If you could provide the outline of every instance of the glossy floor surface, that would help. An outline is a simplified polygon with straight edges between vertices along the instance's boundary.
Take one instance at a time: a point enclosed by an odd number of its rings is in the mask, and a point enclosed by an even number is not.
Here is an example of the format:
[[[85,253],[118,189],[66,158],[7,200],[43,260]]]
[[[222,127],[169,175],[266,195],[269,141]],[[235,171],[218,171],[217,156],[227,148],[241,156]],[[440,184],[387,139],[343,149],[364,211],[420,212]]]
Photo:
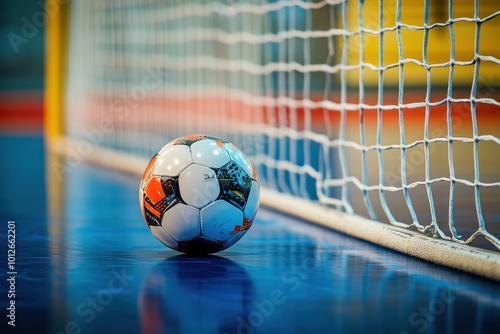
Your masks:
[[[44,154],[43,139],[39,136],[0,135],[0,240],[2,333],[468,333],[498,333],[500,329],[500,284],[426,263],[307,223],[264,208],[260,209],[256,221],[244,238],[231,248],[214,256],[200,257],[185,256],[168,249],[154,238],[142,220],[137,203],[138,177],[114,172],[86,164],[78,159],[71,161],[54,160]],[[9,229],[15,229],[15,260],[13,270],[8,268]],[[15,301],[15,327],[8,324],[10,311],[6,309]],[[7,296],[12,282],[13,275],[15,296]]]

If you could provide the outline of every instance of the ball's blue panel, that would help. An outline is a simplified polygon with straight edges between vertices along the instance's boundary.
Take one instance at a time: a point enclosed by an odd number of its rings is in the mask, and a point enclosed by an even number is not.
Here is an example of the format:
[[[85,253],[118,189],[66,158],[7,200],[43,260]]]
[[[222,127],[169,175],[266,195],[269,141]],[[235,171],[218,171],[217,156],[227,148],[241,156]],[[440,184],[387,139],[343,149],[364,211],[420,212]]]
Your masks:
[[[254,177],[255,172],[253,167],[249,160],[248,159],[236,146],[231,143],[226,143],[225,146],[229,153],[231,157],[239,166],[245,170],[247,174],[250,178]]]
[[[256,181],[252,180],[251,185],[251,187],[245,207],[244,212],[244,217],[250,221],[252,221],[254,218],[256,214],[259,207],[260,191],[259,185]]]
[[[237,207],[241,210],[244,210],[248,197],[252,183],[251,179],[242,168],[237,165],[234,161],[231,161],[217,171],[217,177],[220,184],[220,198],[229,202]]]

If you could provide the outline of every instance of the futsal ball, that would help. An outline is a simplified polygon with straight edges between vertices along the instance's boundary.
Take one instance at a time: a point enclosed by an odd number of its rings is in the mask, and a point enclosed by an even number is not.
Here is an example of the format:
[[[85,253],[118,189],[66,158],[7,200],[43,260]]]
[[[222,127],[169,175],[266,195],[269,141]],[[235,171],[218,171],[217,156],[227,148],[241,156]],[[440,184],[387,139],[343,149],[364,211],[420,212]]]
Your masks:
[[[139,187],[139,199],[142,215],[150,230],[157,239],[170,248],[184,253],[201,254],[214,253],[228,248],[241,239],[251,226],[259,206],[259,186],[255,170],[244,154],[233,144],[213,136],[195,134],[175,139],[163,147],[151,160],[145,170]]]

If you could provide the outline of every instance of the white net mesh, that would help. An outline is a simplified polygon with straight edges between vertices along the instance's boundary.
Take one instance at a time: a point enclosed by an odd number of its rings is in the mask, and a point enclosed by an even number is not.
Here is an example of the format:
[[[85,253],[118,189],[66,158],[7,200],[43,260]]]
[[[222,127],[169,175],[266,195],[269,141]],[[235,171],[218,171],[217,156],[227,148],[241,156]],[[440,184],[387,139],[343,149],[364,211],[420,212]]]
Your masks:
[[[256,166],[261,185],[349,213],[361,215],[380,222],[412,228],[431,236],[492,249],[500,249],[500,212],[498,207],[500,192],[500,52],[495,43],[500,25],[500,12],[494,0],[437,2],[409,0],[369,2],[359,1],[204,1],[104,0],[98,1],[73,1],[72,8],[66,102],[68,134],[80,142],[148,157],[173,138],[191,133],[205,133],[226,138],[242,148]]]

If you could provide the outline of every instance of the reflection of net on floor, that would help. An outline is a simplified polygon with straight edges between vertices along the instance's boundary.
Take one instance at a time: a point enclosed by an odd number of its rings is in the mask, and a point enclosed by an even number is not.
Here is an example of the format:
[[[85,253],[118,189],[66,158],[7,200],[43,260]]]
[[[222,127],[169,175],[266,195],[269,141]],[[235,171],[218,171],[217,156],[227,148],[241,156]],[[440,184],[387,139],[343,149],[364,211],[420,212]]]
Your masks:
[[[163,2],[130,0],[118,2],[109,0],[77,2],[72,4],[66,103],[68,136],[79,141],[90,141],[93,146],[148,158],[172,138],[195,132],[208,133],[225,138],[237,144],[252,160],[259,172],[260,184],[274,194],[287,194],[303,203],[317,204],[343,212],[400,227],[410,227],[432,237],[494,249],[500,248],[500,215],[496,200],[500,194],[500,128],[499,75],[500,55],[495,44],[500,18],[494,1],[451,1],[441,7],[426,1],[423,5],[404,0],[371,2],[320,1],[315,3],[298,1],[256,2],[232,1],[210,2],[180,1]]]

